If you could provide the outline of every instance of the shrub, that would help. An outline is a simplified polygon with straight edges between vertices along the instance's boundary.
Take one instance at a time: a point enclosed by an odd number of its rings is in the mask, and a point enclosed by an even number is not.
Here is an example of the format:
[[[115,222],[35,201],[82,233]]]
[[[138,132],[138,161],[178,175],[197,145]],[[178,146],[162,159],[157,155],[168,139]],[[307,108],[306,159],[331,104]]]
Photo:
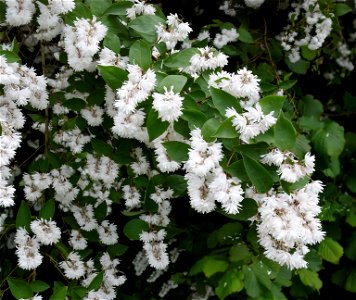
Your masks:
[[[346,297],[356,292],[356,270],[349,261],[355,261],[355,155],[356,150],[351,119],[356,110],[353,63],[355,55],[355,4],[341,1],[224,1],[216,3],[221,16],[198,28],[167,9],[166,2],[153,4],[139,1],[81,0],[5,0],[0,3],[1,34],[0,67],[0,162],[1,296],[5,299],[153,299],[169,297],[175,299],[241,298],[258,299],[281,299],[315,297],[319,293],[326,295],[334,290]],[[202,3],[198,3],[195,13],[203,13]]]

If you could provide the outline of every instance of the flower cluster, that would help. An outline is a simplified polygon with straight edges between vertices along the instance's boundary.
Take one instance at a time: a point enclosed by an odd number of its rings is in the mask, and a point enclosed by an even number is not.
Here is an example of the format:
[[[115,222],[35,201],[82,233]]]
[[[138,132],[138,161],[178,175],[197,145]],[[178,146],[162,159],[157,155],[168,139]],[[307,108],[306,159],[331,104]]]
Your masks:
[[[227,56],[221,52],[217,51],[213,48],[208,46],[204,48],[198,48],[199,53],[193,55],[190,60],[190,64],[188,67],[182,68],[182,72],[190,74],[193,78],[197,78],[201,73],[207,70],[214,70],[218,68],[222,68],[227,65],[228,61]]]
[[[284,29],[277,37],[281,42],[283,49],[288,52],[288,57],[291,62],[294,63],[300,60],[300,48],[304,46],[308,47],[311,50],[316,50],[322,47],[325,40],[330,34],[332,27],[332,20],[321,12],[319,4],[317,0],[305,0],[307,1],[296,2],[292,4],[294,10],[289,13],[288,17],[291,24],[288,24]],[[299,22],[305,22],[306,25],[297,28],[304,30],[300,32],[295,30],[292,24],[295,24]]]
[[[4,56],[0,56],[0,83],[3,87],[3,93],[0,97],[0,126],[1,130],[0,137],[0,206],[5,207],[9,207],[14,205],[14,194],[15,190],[8,182],[11,176],[11,172],[8,166],[15,156],[17,148],[21,145],[21,135],[18,130],[23,128],[25,121],[24,117],[19,107],[29,104],[36,109],[43,109],[47,107],[48,103],[48,94],[46,90],[46,79],[42,76],[37,76],[34,70],[25,66],[21,66],[17,63],[8,63]]]
[[[245,143],[249,143],[251,139],[265,132],[275,124],[277,120],[273,115],[273,111],[265,115],[263,112],[258,102],[253,106],[246,108],[244,113],[240,114],[236,112],[235,108],[228,108],[226,111],[226,117],[232,118],[232,123],[236,130],[240,135],[240,139]]]
[[[55,221],[42,219],[38,219],[31,222],[30,226],[34,236],[31,237],[27,231],[27,230],[21,227],[16,231],[15,239],[16,249],[16,253],[18,257],[18,263],[20,267],[25,270],[30,270],[35,269],[42,263],[43,257],[39,250],[41,245],[49,245],[56,244],[60,239],[61,235],[61,231],[57,225]]]
[[[231,42],[236,42],[239,36],[239,35],[234,27],[230,29],[222,29],[221,33],[216,34],[214,39],[213,42],[213,43],[215,47],[220,49],[221,48],[227,44]]]
[[[154,15],[156,9],[153,5],[149,4],[146,3],[146,1],[134,0],[129,0],[134,3],[131,7],[126,10],[126,14],[129,19],[132,20],[136,18],[137,16],[142,15]]]
[[[314,172],[315,164],[315,157],[309,153],[306,153],[302,162],[299,161],[292,152],[287,151],[283,152],[276,147],[267,154],[263,155],[261,160],[263,164],[274,165],[278,167],[278,174],[280,175],[280,179],[290,183],[294,183],[306,176],[310,176]]]
[[[174,49],[177,43],[185,40],[188,36],[192,29],[189,24],[180,20],[179,19],[177,14],[170,14],[167,18],[167,27],[162,24],[157,25],[156,28],[159,43],[160,42],[164,42],[166,45],[168,50]]]
[[[310,251],[307,245],[312,245],[323,240],[324,233],[321,229],[321,223],[316,217],[321,210],[318,204],[318,198],[323,189],[323,187],[320,181],[312,181],[300,189],[294,191],[290,194],[273,190],[271,190],[266,194],[257,194],[251,189],[246,191],[246,195],[256,200],[259,204],[258,215],[255,219],[257,222],[257,230],[260,244],[265,250],[264,252],[266,256],[282,265],[286,265],[291,269],[306,268],[307,266],[304,256]]]
[[[256,76],[249,70],[244,68],[238,70],[236,74],[224,71],[213,73],[209,76],[209,80],[208,84],[213,87],[221,89],[244,101],[240,101],[242,107],[246,108],[251,106],[257,102],[260,98],[260,88],[259,83],[260,79]]]
[[[90,71],[94,71],[96,65],[93,57],[99,50],[99,43],[105,36],[108,28],[99,21],[97,21],[95,15],[92,20],[82,19],[75,19],[73,26],[66,25],[63,31],[63,37],[64,47],[68,57],[68,64],[76,71],[80,71],[85,70]]]
[[[189,299],[201,299],[216,295],[223,298],[236,291],[235,283],[244,279],[257,260],[263,263],[252,239],[255,234],[267,258],[291,269],[307,268],[305,256],[313,245],[322,241],[324,236],[318,216],[321,210],[318,203],[324,185],[319,181],[311,181],[316,159],[300,136],[289,136],[296,144],[278,148],[277,117],[290,120],[295,108],[288,101],[294,83],[293,70],[276,70],[269,62],[275,58],[279,46],[258,29],[251,31],[247,22],[237,31],[232,23],[216,22],[204,28],[196,39],[188,39],[193,29],[176,14],[170,14],[166,19],[159,7],[140,0],[110,2],[62,0],[4,0],[1,7],[6,7],[1,26],[9,26],[8,31],[0,39],[9,43],[1,45],[0,66],[0,206],[5,209],[0,215],[0,232],[7,240],[7,248],[1,245],[6,264],[11,250],[17,254],[11,277],[31,273],[22,283],[32,289],[32,282],[42,277],[42,270],[53,264],[66,282],[67,297],[77,296],[84,300],[115,299],[122,296],[119,287],[133,271],[138,276],[151,271],[145,282],[151,283],[162,277],[157,295],[162,298],[183,283],[188,286]],[[316,0],[307,0],[293,5],[288,19],[296,24],[287,26],[280,36],[284,49],[290,52],[290,61],[298,61],[300,48],[319,49],[331,30],[331,19],[326,16]],[[251,14],[263,4],[263,0],[222,1],[221,10],[240,21],[237,8]],[[179,269],[174,266],[181,252],[193,254],[196,259],[207,242],[208,246],[203,258],[187,274],[184,264]],[[339,56],[335,63],[352,72],[352,52],[344,42],[337,44]],[[119,270],[120,258],[125,259],[126,248],[131,256],[137,254],[124,273]],[[208,285],[199,279],[211,276],[207,262],[222,269]],[[244,248],[243,268],[236,268],[234,250]],[[252,220],[257,226],[247,229],[247,223],[233,221],[218,228],[225,217],[240,220]],[[202,217],[196,214],[210,214],[212,227],[200,228]],[[304,22],[308,25],[300,33],[292,26]],[[329,128],[325,126],[318,132],[320,141]],[[5,297],[14,292],[9,281],[9,288],[3,293]],[[43,299],[33,289],[31,299]],[[221,30],[211,37],[208,30],[217,28]],[[246,43],[249,30],[254,43]],[[261,275],[276,281],[267,271]],[[195,244],[196,232],[202,233]],[[255,47],[262,39],[266,44]],[[23,113],[28,114],[32,119],[25,119]],[[241,227],[241,231],[235,235],[235,229]],[[291,119],[290,126],[298,123]],[[228,62],[229,53],[234,60]],[[184,231],[181,224],[188,224]]]
[[[189,157],[184,166],[187,172],[185,176],[188,186],[188,192],[192,208],[201,213],[207,213],[212,212],[216,206],[215,200],[219,202],[227,213],[235,214],[239,211],[240,203],[243,199],[243,191],[236,177],[228,178],[220,166],[219,163],[223,157],[221,143],[208,143],[202,138],[200,129],[196,129],[191,132],[191,147],[189,151]]]

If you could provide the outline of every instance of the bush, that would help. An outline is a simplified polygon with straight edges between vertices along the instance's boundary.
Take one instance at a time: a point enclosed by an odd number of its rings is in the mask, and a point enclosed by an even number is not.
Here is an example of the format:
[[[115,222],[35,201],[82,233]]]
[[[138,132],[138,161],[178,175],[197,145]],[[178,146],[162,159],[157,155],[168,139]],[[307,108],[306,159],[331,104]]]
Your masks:
[[[291,299],[329,297],[335,293],[346,299],[356,292],[356,269],[351,265],[355,258],[356,194],[355,136],[352,119],[356,111],[355,101],[354,68],[356,32],[355,3],[351,1],[311,0],[290,2],[254,0],[213,2],[217,18],[212,19],[204,10],[204,3],[197,2],[190,9],[177,7],[182,16],[178,16],[165,0],[156,2],[97,0],[5,0],[0,3],[1,36],[0,65],[0,166],[1,297],[5,299],[200,299]]]

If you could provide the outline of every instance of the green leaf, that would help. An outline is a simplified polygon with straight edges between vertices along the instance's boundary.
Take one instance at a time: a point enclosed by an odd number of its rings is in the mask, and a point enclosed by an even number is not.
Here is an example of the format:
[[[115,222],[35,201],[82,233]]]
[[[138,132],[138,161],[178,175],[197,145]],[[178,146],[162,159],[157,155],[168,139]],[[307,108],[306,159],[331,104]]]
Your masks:
[[[244,164],[242,159],[237,161],[236,161],[227,167],[224,168],[225,171],[231,175],[238,178],[243,181],[247,182],[251,181],[250,180],[246,172]]]
[[[190,64],[190,60],[193,55],[199,53],[198,49],[194,48],[188,48],[171,55],[164,61],[164,65],[169,68],[172,69],[178,69],[184,67],[188,67]]]
[[[100,222],[104,220],[108,213],[107,211],[108,211],[107,205],[105,201],[99,205],[99,206],[95,208],[94,213],[97,221]]]
[[[335,6],[335,15],[339,17],[344,15],[348,13],[353,11],[353,9],[348,5],[344,3],[337,3]]]
[[[107,250],[109,254],[111,257],[115,257],[123,255],[128,249],[129,247],[125,245],[121,244],[117,243],[119,244],[116,244],[108,246]]]
[[[345,249],[345,255],[351,260],[356,261],[356,250],[355,252],[356,246],[356,231],[354,231],[351,236],[347,241],[347,243]]]
[[[238,214],[236,214],[234,219],[239,220],[246,221],[250,218],[256,215],[258,210],[258,206],[255,200],[249,198],[245,198],[241,203],[241,207],[242,206]]]
[[[229,119],[227,119],[222,123],[214,134],[213,136],[219,138],[226,138],[230,139],[231,138],[235,138],[239,136],[239,135],[232,123],[232,121],[229,117]]]
[[[347,222],[350,226],[355,227],[356,227],[356,210],[354,211],[352,210],[348,212],[346,218],[346,224]]]
[[[134,30],[143,38],[150,43],[152,43],[156,42],[157,38],[156,25],[160,24],[165,24],[165,21],[159,17],[155,15],[143,15],[136,18],[127,25]]]
[[[242,231],[243,230],[243,226],[238,222],[229,222],[220,227],[217,231],[217,238],[220,244],[223,244],[226,240],[227,239],[232,239],[237,238]]]
[[[110,32],[108,32],[105,37],[103,41],[103,46],[113,51],[118,54],[120,53],[121,48],[121,44],[120,39],[117,35]]]
[[[266,193],[271,188],[273,184],[273,180],[272,177],[268,171],[258,162],[250,157],[246,155],[243,155],[243,161],[247,175],[252,183],[256,188],[259,193]]]
[[[21,61],[20,57],[16,54],[10,51],[6,50],[1,50],[0,48],[0,55],[1,55],[5,56],[7,63],[12,63],[16,62],[21,63]]]
[[[6,19],[6,10],[7,4],[6,6],[5,2],[0,2],[0,22],[3,23]]]
[[[89,2],[90,8],[93,14],[97,16],[101,16],[111,5],[112,4],[112,0],[90,0]]]
[[[213,137],[215,133],[220,125],[220,121],[214,118],[213,118],[206,121],[201,128],[201,133],[204,140],[208,142],[212,142],[216,140],[216,139],[217,138]]]
[[[80,300],[84,299],[88,291],[85,287],[81,286],[71,286],[70,289],[69,293],[70,293],[71,300]]]
[[[302,269],[298,271],[299,277],[303,284],[319,291],[323,284],[318,275],[318,273],[311,271],[307,269]]]
[[[245,43],[253,43],[253,41],[254,41],[252,36],[251,35],[244,27],[240,27],[238,30],[239,36],[239,40]]]
[[[225,273],[219,281],[217,287],[215,288],[215,292],[219,299],[224,299],[228,296],[234,293],[242,291],[242,290],[244,286],[243,279],[244,277],[242,272],[235,269],[233,269]]]
[[[167,142],[163,143],[164,148],[165,147],[170,158],[178,162],[182,162],[188,160],[188,153],[190,146],[187,144],[182,142],[172,141],[171,142]]]
[[[88,289],[89,291],[94,290],[95,290],[95,291],[99,289],[103,281],[104,276],[103,271],[102,271],[98,273],[93,279],[90,283],[88,287]]]
[[[346,280],[345,287],[346,290],[353,293],[356,293],[356,269],[353,269],[349,275]]]
[[[343,249],[341,245],[337,242],[328,237],[327,237],[320,243],[318,251],[322,258],[334,264],[338,263],[343,254]]]
[[[21,279],[17,278],[8,277],[7,280],[8,285],[12,295],[17,299],[26,298],[31,298],[33,295],[33,293],[30,285],[25,281]]]
[[[30,286],[33,292],[37,293],[42,292],[50,288],[50,287],[46,282],[39,280],[35,280],[30,283]]]
[[[209,257],[205,257],[195,262],[191,268],[189,272],[189,275],[193,276],[203,271],[204,266],[206,263],[210,258]]]
[[[245,244],[240,244],[242,245],[236,245],[231,247],[229,251],[229,258],[231,262],[238,262],[249,258],[252,256],[248,248]]]
[[[205,275],[205,276],[209,278],[210,277],[216,273],[219,272],[225,272],[229,265],[226,261],[216,259],[212,257],[208,257],[207,261],[205,263],[203,268],[203,272]]]
[[[296,140],[296,132],[291,122],[287,119],[281,114],[278,119],[275,125],[274,130],[275,145],[282,151],[293,148],[295,144]]]
[[[266,266],[262,261],[260,261],[253,263],[252,268],[252,269],[259,282],[260,283],[269,290],[271,289],[272,282],[271,281],[268,274],[268,270]]]
[[[31,214],[30,209],[26,201],[22,200],[16,217],[16,228],[24,227],[28,232],[30,229],[31,218]]]
[[[150,66],[152,62],[152,50],[150,46],[146,41],[142,40],[138,40],[132,44],[129,51],[129,59],[131,64],[135,64],[140,66],[142,69],[147,70]]]
[[[305,75],[307,72],[310,66],[310,62],[306,61],[302,59],[298,60],[297,62],[293,63],[287,58],[286,57],[285,62],[290,70],[298,74]]]
[[[102,77],[108,85],[110,87],[114,90],[118,89],[123,83],[125,81],[128,79],[128,72],[120,68],[112,66],[100,66],[99,64],[98,68]]]
[[[260,99],[258,103],[259,103],[265,115],[273,111],[274,113],[274,115],[278,115],[283,106],[284,102],[287,99],[283,96],[275,96],[269,95]]]
[[[293,87],[297,82],[297,80],[286,80],[288,81],[283,81],[280,85],[280,86],[283,90],[287,90]]]
[[[49,199],[51,200],[46,201],[44,205],[42,207],[39,214],[40,218],[46,219],[47,220],[51,220],[49,219],[53,218],[55,211],[55,203],[53,199]]]
[[[170,87],[173,87],[173,91],[176,93],[177,93],[181,92],[185,85],[187,81],[187,79],[185,76],[181,75],[168,75],[159,82],[156,89],[159,93],[164,93],[164,87],[166,87],[168,91],[169,89],[170,91]]]
[[[349,174],[346,175],[346,179],[345,181],[346,185],[351,192],[356,193],[356,171],[355,167],[354,167]]]
[[[95,152],[101,155],[107,156],[111,156],[113,149],[109,144],[99,139],[95,138],[91,140],[91,144]]]
[[[262,292],[261,287],[254,272],[250,266],[244,266],[246,265],[243,266],[244,281],[245,288],[248,295],[253,298],[257,298],[260,297]]]
[[[144,231],[148,231],[149,227],[148,223],[140,219],[132,219],[125,225],[123,231],[126,236],[131,240],[139,240],[139,235]]]
[[[315,99],[314,99],[312,95],[307,95],[301,99],[303,100],[301,101],[300,102],[300,112],[301,110],[303,116],[318,117],[323,113],[323,105],[319,100]]]
[[[74,10],[64,15],[65,24],[72,26],[74,25],[74,22],[77,18],[92,19],[92,13],[88,6],[87,6],[84,4],[76,1]]]
[[[170,175],[166,177],[165,178],[165,182],[163,182],[174,190],[174,194],[176,197],[181,196],[185,194],[187,189],[187,183],[184,177],[185,176],[177,175]]]
[[[198,110],[192,109],[183,109],[183,115],[180,117],[184,120],[188,122],[188,125],[191,130],[195,129],[196,127],[201,128],[203,125],[207,120],[207,118],[205,114]]]
[[[159,117],[158,118],[158,113],[152,108],[149,112],[147,116],[146,123],[146,125],[149,137],[149,141],[152,141],[164,133],[169,126],[169,122],[165,121],[161,121]]]
[[[320,129],[313,135],[312,140],[314,144],[316,149],[319,153],[323,153],[332,156],[339,156],[343,150],[345,143],[344,132],[344,128],[337,123],[333,121],[328,121],[324,127]]]
[[[127,9],[133,6],[133,2],[129,1],[120,1],[120,2],[112,4],[105,12],[104,14],[109,15],[115,15],[122,16],[126,16],[127,12]]]
[[[225,117],[226,109],[229,108],[235,108],[236,112],[241,112],[241,107],[238,100],[235,97],[228,93],[222,90],[212,87],[211,86],[210,91],[215,108],[219,111],[221,115]]]
[[[66,298],[68,287],[63,285],[63,284],[59,282],[55,282],[54,285],[53,292],[49,300],[65,300]]]
[[[310,61],[311,61],[316,57],[317,53],[317,51],[315,50],[311,50],[306,46],[302,46],[301,49],[301,53],[304,58]]]

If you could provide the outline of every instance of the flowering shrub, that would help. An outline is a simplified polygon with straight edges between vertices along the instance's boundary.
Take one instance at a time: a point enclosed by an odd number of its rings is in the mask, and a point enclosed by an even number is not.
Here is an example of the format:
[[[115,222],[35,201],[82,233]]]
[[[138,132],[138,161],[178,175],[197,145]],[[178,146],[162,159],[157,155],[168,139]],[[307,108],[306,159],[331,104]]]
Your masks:
[[[355,132],[343,132],[351,127],[338,116],[356,112],[354,85],[349,84],[354,67],[356,22],[350,22],[355,11],[355,3],[327,0],[281,1],[220,1],[217,6],[227,19],[215,19],[197,30],[177,14],[165,12],[165,4],[140,1],[84,0],[5,0],[0,2],[1,36],[0,67],[0,167],[1,297],[5,299],[189,299],[227,298],[276,299],[301,298],[323,290],[323,281],[356,293],[356,270],[346,260],[355,260],[356,235],[348,230],[355,227]],[[271,9],[280,20],[270,22]],[[310,79],[322,85],[310,88]],[[322,273],[329,268],[336,272],[332,275]]]

